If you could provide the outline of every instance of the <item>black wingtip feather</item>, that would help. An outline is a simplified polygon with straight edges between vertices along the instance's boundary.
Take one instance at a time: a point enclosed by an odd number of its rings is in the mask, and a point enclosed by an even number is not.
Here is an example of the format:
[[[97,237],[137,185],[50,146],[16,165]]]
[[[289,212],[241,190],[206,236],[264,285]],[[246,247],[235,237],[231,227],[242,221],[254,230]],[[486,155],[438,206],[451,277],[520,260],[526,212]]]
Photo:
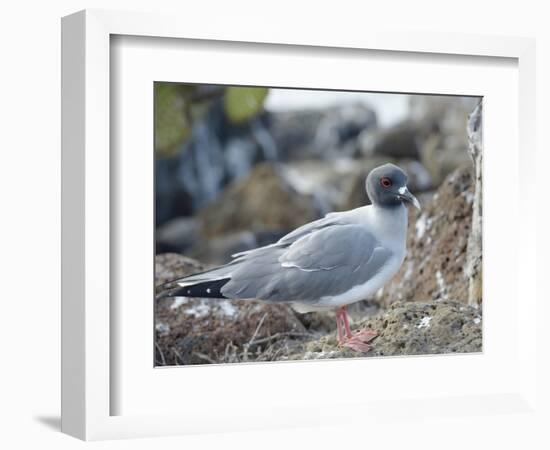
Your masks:
[[[167,295],[170,297],[187,297],[210,298],[214,298],[223,299],[227,298],[221,292],[222,287],[231,279],[226,278],[221,280],[208,281],[186,286],[171,292]]]

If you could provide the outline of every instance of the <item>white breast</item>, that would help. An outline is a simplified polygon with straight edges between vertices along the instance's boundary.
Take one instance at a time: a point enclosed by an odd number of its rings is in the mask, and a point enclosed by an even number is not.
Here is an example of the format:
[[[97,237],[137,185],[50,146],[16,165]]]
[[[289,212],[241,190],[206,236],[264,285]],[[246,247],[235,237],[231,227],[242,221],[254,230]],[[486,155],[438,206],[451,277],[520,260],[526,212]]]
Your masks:
[[[305,303],[294,303],[293,307],[299,312],[308,312],[335,308],[366,299],[375,293],[391,279],[399,270],[405,257],[406,251],[407,217],[407,208],[403,206],[391,210],[370,206],[357,209],[353,211],[355,221],[364,225],[374,234],[384,246],[392,251],[393,255],[376,275],[362,284],[354,286],[347,291],[335,296],[329,296],[323,297],[313,304]]]

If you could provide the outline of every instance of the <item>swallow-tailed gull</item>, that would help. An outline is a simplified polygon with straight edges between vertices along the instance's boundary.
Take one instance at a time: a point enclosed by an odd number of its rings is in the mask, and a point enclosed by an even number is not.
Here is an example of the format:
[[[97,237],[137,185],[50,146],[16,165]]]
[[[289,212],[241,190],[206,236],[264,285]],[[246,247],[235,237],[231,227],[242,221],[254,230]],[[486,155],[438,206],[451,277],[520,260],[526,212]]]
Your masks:
[[[236,299],[244,300],[257,299],[272,303],[287,303],[300,313],[323,310],[336,309],[336,314],[339,344],[359,352],[367,352],[371,347],[367,344],[377,335],[369,330],[351,333],[346,306],[369,297],[388,282],[398,271],[406,255],[407,213],[405,203],[409,203],[420,209],[419,201],[407,189],[407,176],[403,170],[392,164],[385,164],[370,171],[366,179],[366,190],[372,204],[347,211],[330,213],[323,218],[299,227],[273,244],[236,254],[228,264],[176,280],[180,288],[168,295],[190,297]]]

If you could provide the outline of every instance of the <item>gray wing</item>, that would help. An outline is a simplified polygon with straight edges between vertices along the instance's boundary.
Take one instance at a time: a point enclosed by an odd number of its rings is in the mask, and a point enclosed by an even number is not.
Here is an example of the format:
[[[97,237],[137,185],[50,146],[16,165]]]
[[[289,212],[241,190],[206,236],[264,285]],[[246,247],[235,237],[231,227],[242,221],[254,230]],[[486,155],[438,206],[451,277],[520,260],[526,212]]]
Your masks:
[[[328,213],[325,217],[303,225],[284,236],[276,242],[266,246],[245,251],[232,255],[233,258],[237,258],[252,254],[267,248],[280,247],[286,247],[302,237],[315,231],[334,225],[345,225],[344,218],[345,213]]]
[[[284,236],[276,243],[280,245],[285,245],[293,243],[299,239],[318,230],[337,225],[345,225],[345,213],[329,213],[323,218],[306,224],[298,228]]]
[[[256,298],[274,302],[314,302],[325,296],[334,296],[342,293],[357,285],[364,283],[377,274],[392,255],[391,251],[382,247],[371,233],[362,226],[350,224],[322,227],[295,240],[290,245],[283,247],[264,247],[246,255],[233,266],[230,280],[222,289],[223,295],[230,298]]]

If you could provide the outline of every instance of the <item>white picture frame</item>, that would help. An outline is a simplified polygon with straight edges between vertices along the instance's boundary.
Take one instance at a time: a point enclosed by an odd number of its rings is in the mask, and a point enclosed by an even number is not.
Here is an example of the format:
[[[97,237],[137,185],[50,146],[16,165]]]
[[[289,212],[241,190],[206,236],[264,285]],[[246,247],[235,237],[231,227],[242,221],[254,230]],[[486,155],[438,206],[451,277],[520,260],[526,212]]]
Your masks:
[[[520,203],[519,194],[533,190],[533,177],[522,176],[535,167],[534,117],[535,87],[535,47],[532,39],[428,33],[424,34],[375,31],[330,35],[292,30],[264,28],[257,24],[236,28],[222,22],[209,29],[200,24],[169,15],[103,11],[83,11],[64,18],[62,24],[62,146],[62,431],[82,439],[91,440],[317,425],[368,420],[400,420],[408,415],[430,417],[435,409],[441,416],[498,415],[507,412],[532,419],[540,413],[536,388],[536,352],[527,350],[536,348],[536,318],[528,313],[535,309],[535,234],[523,231],[524,239],[511,242],[516,266],[496,268],[492,276],[509,278],[513,286],[524,286],[521,303],[516,290],[505,287],[497,293],[510,299],[483,311],[512,326],[508,344],[484,336],[484,350],[488,344],[490,350],[474,360],[459,355],[439,364],[437,357],[412,358],[405,369],[402,358],[385,359],[384,367],[366,366],[363,361],[310,362],[296,365],[242,365],[221,373],[222,367],[208,367],[209,372],[175,368],[157,369],[150,383],[175,383],[177,379],[209,382],[209,377],[218,378],[222,373],[236,384],[245,377],[271,381],[313,379],[322,363],[324,378],[348,372],[352,383],[370,374],[382,384],[388,374],[401,370],[421,371],[426,366],[436,373],[489,364],[492,351],[502,364],[514,364],[514,368],[494,381],[492,391],[482,382],[476,390],[473,383],[461,391],[446,388],[443,382],[419,393],[396,389],[390,397],[358,395],[341,402],[304,396],[303,405],[265,396],[265,405],[251,412],[254,392],[238,405],[220,402],[208,418],[201,413],[199,396],[191,399],[199,409],[178,411],[177,406],[170,411],[146,401],[140,409],[138,388],[148,377],[136,374],[137,387],[112,372],[124,346],[113,347],[119,332],[110,298],[116,290],[117,280],[112,279],[113,228],[112,188],[121,184],[111,160],[110,149],[117,139],[111,129],[112,85],[113,37],[160,38],[217,44],[229,43],[244,47],[253,45],[257,53],[274,59],[273,51],[315,50],[319,60],[346,55],[353,59],[363,51],[375,51],[382,55],[405,56],[411,67],[417,59],[427,64],[438,55],[447,55],[449,65],[462,58],[472,67],[489,57],[511,62],[514,68],[509,81],[518,80],[510,112],[498,111],[496,93],[484,114],[500,114],[503,124],[511,123],[501,134],[511,133],[512,141],[498,141],[498,135],[489,133],[485,146],[503,145],[503,170],[514,172],[508,197],[518,219],[508,225],[517,231],[535,228],[531,197]],[[370,89],[399,91],[404,81],[388,76],[384,83]],[[137,345],[136,366],[121,367],[122,371],[136,370],[152,349]],[[121,409],[113,399],[126,388],[129,406]],[[486,198],[494,197],[498,177],[489,175]],[[499,208],[488,208],[491,215],[484,225],[494,228]],[[471,84],[468,94],[485,95]],[[439,93],[454,93],[442,87],[434,89]],[[395,414],[394,405],[400,404],[400,412]],[[136,310],[136,324],[142,319]],[[226,80],[238,84],[238,78]],[[484,281],[491,280],[490,270]],[[145,398],[149,385],[141,394]],[[318,83],[311,87],[327,87]],[[506,358],[507,345],[511,356]]]

